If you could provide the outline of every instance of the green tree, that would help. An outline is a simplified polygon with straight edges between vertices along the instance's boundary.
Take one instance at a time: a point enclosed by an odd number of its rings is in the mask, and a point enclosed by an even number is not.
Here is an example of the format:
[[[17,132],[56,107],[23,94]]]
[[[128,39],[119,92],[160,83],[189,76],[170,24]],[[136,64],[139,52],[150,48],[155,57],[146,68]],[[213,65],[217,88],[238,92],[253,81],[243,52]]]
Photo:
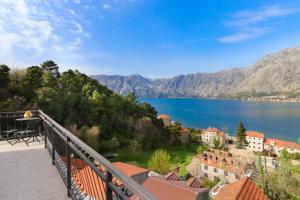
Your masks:
[[[43,71],[40,67],[36,66],[28,67],[22,81],[23,87],[23,91],[22,91],[25,97],[28,101],[32,100],[35,96],[35,93],[37,89],[42,87],[43,79],[42,80],[43,75]]]
[[[1,88],[4,88],[9,84],[10,80],[9,76],[10,68],[8,66],[4,65],[0,65],[0,84]]]
[[[44,72],[48,72],[52,73],[55,78],[58,78],[59,76],[59,67],[55,62],[51,60],[48,60],[44,62],[41,65],[41,66],[44,71]]]
[[[148,163],[148,165],[149,169],[156,172],[161,174],[165,174],[169,172],[171,167],[171,160],[170,162],[171,157],[169,153],[167,151],[163,150],[156,150],[152,155]]]
[[[245,135],[246,130],[243,124],[243,122],[240,122],[239,126],[237,127],[236,136],[236,148],[241,149],[248,145],[248,142],[246,140],[246,133]]]
[[[220,148],[220,144],[221,144],[219,137],[214,137],[213,140],[213,144],[215,149],[216,149]]]

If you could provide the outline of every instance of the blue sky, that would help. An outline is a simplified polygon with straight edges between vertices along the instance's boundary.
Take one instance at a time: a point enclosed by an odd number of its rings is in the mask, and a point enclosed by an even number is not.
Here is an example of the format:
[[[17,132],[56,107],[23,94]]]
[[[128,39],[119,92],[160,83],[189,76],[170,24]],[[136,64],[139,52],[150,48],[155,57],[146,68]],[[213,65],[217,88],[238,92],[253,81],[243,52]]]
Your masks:
[[[265,55],[283,48],[292,47],[300,44],[300,0],[250,0],[191,0],[187,1],[171,0],[30,0],[0,0],[0,62],[15,68],[22,68],[37,64],[47,59],[52,59],[60,65],[62,71],[70,68],[79,70],[89,75],[94,74],[118,74],[122,75],[139,74],[152,78],[164,77],[199,72],[214,72],[233,67],[248,66]]]

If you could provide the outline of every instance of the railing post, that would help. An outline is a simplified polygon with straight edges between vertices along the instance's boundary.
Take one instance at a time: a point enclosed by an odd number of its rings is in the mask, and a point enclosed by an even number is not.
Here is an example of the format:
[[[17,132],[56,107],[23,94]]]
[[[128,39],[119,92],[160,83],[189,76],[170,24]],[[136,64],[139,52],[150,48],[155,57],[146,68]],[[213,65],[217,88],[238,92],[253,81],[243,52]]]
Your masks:
[[[71,138],[67,137],[66,147],[67,161],[67,191],[68,189],[67,193],[70,198],[71,184],[71,149],[69,145],[70,139]]]
[[[107,170],[106,177],[106,200],[112,200],[112,190],[109,185],[110,182],[112,182],[112,174],[106,169]]]
[[[51,127],[52,141],[52,164],[55,165],[55,161],[54,163],[55,157],[55,151],[54,136],[54,132],[53,127]]]
[[[46,129],[46,125],[45,121],[43,121],[44,133],[45,147],[46,149],[47,147],[47,139],[48,133],[47,135],[48,129],[47,127]]]

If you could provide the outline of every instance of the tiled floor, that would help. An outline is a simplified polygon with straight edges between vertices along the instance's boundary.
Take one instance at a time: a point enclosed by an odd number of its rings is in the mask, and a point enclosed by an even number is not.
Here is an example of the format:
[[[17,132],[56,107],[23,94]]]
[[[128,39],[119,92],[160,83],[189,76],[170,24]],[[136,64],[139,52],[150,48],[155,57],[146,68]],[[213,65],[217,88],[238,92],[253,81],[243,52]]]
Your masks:
[[[28,146],[22,143],[12,146],[5,141],[0,141],[0,200],[62,200],[69,199],[67,196],[67,190],[55,166],[52,165],[51,158],[48,152],[44,147],[43,142],[39,143],[32,143]]]

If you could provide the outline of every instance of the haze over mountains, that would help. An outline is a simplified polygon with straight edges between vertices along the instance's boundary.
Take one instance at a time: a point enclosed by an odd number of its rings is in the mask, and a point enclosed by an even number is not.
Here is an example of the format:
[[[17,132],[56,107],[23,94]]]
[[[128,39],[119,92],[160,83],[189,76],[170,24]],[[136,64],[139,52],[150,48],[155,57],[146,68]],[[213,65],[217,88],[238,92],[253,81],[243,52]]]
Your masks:
[[[276,96],[285,95],[287,98],[300,97],[300,45],[296,47],[285,49],[275,53],[266,56],[258,60],[253,66],[242,68],[234,68],[214,73],[200,73],[176,76],[172,78],[150,79],[137,75],[126,76],[112,75],[96,75],[91,77],[96,79],[102,84],[115,91],[123,95],[133,92],[139,97],[191,97],[214,98],[239,98],[258,97],[276,95]]]

